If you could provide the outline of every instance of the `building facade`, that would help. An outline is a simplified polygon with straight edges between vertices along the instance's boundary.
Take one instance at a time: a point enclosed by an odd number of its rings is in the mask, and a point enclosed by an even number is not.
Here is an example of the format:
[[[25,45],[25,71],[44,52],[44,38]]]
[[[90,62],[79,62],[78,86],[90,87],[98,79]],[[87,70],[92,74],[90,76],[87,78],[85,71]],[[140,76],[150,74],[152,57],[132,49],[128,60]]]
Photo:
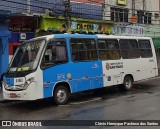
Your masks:
[[[104,19],[106,20],[110,20],[115,22],[115,28],[112,29],[114,29],[113,34],[119,35],[123,35],[148,36],[152,36],[159,35],[155,32],[159,32],[159,28],[156,27],[158,26],[159,27],[160,20],[159,13],[159,0],[138,0],[140,1],[132,0],[105,0],[104,6],[105,4],[104,15]]]
[[[115,0],[105,0],[104,7],[105,7],[104,12],[104,16],[103,16],[105,20],[110,20],[114,22],[113,33],[111,34],[118,35],[123,35],[142,36],[147,36],[152,37],[155,45],[157,55],[158,65],[160,69],[160,0]]]

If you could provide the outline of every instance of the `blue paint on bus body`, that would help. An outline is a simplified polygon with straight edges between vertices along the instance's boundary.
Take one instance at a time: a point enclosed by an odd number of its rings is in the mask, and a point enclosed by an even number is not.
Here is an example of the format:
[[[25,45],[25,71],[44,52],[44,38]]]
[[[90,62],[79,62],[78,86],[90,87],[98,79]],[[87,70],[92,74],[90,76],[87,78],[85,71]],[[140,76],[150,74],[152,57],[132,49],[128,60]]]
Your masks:
[[[14,78],[6,78],[4,75],[3,80],[6,84],[10,86],[14,86]]]
[[[51,97],[53,94],[54,87],[57,83],[61,82],[65,82],[69,84],[72,93],[81,91],[94,89],[96,88],[100,88],[104,87],[103,83],[102,66],[102,61],[99,60],[95,61],[77,62],[72,62],[71,57],[71,53],[69,39],[72,38],[82,38],[97,39],[97,36],[95,35],[85,35],[77,34],[73,35],[67,34],[58,34],[53,37],[54,38],[65,38],[67,44],[68,58],[68,62],[63,64],[53,66],[44,70],[43,71],[44,92],[44,98]],[[44,88],[47,86],[49,88]]]

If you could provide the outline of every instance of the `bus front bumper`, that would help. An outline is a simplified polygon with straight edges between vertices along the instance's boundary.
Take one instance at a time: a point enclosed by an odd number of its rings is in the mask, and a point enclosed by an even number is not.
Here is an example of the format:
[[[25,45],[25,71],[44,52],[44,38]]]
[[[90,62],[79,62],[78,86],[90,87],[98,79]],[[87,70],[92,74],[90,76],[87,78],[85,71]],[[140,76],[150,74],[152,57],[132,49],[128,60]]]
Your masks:
[[[5,90],[4,86],[3,88],[3,99],[8,100],[37,100],[36,93],[37,93],[36,90],[36,83],[31,83],[31,86],[30,84],[26,90],[16,91],[11,91]]]

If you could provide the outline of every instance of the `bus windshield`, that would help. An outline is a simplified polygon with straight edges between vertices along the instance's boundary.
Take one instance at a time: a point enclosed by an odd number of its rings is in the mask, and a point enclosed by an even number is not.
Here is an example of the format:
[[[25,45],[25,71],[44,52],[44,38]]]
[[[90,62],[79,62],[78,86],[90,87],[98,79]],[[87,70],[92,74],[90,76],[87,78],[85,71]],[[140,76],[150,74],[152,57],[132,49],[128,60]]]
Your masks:
[[[12,60],[9,67],[8,72],[11,73],[15,72],[28,71],[36,69],[36,67],[37,67],[41,52],[43,47],[42,47],[45,42],[45,40],[34,40],[36,41],[31,41],[23,44],[18,47]]]

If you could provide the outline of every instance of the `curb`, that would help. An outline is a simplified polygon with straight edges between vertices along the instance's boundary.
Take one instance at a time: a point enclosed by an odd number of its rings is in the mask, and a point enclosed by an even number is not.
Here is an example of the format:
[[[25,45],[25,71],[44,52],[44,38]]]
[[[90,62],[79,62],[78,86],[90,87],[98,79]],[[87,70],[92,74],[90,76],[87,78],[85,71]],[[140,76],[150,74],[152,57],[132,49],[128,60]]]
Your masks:
[[[0,100],[0,104],[13,102],[15,101],[9,100]]]

